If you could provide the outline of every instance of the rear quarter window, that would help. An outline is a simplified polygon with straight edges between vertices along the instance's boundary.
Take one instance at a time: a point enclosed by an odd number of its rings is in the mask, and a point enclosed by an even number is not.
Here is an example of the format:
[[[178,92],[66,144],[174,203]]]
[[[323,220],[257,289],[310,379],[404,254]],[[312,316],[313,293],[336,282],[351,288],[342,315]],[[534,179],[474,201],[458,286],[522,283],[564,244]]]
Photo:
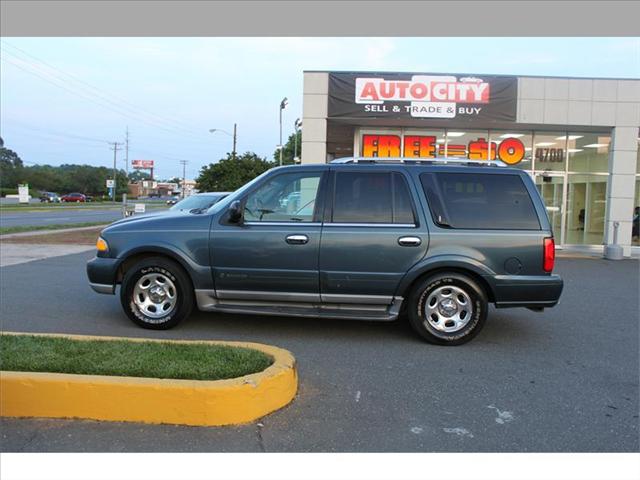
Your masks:
[[[459,229],[495,229],[540,230],[540,224],[531,198],[522,180],[519,175],[435,172],[437,173],[421,173],[420,178],[434,221],[442,226]]]

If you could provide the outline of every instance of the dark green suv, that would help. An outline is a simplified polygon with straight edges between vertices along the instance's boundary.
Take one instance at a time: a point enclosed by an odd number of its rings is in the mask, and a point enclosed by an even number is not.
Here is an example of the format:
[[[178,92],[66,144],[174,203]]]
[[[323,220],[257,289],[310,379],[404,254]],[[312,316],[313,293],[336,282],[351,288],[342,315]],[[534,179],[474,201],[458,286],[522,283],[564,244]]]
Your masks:
[[[541,198],[528,173],[493,163],[445,160],[343,159],[327,164],[279,167],[268,171],[204,212],[175,212],[121,220],[104,229],[99,240],[97,257],[88,262],[87,272],[93,290],[114,295],[118,284],[123,308],[132,321],[145,328],[162,329],[173,327],[190,314],[194,305],[205,311],[389,321],[405,314],[416,331],[430,343],[458,345],[472,339],[485,324],[489,301],[499,307],[525,307],[539,311],[557,304],[563,287],[562,278],[552,273],[555,249],[552,230]]]

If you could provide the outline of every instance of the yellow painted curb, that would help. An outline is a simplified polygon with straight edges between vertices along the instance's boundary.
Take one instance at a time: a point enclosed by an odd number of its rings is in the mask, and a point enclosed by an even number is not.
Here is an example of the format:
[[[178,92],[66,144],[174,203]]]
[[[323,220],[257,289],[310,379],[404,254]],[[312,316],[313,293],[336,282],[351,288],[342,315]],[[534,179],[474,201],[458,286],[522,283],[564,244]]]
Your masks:
[[[232,379],[211,381],[145,378],[74,374],[0,371],[0,415],[10,417],[34,417],[81,418],[98,420],[177,424],[197,426],[217,426],[246,423],[252,421],[283,407],[292,401],[297,391],[297,375],[294,358],[290,352],[276,347],[250,342],[194,341],[147,339],[114,337],[3,332],[2,335],[32,335],[69,338],[79,340],[123,340],[135,342],[154,342],[193,343],[242,347],[261,351],[274,358],[274,363],[264,371]]]

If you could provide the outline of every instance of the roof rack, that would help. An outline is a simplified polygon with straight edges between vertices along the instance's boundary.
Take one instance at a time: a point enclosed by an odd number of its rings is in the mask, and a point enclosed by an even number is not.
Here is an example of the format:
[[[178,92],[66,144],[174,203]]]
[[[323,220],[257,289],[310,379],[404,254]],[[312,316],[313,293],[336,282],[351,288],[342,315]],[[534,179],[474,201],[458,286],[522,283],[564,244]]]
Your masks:
[[[391,163],[395,164],[399,163],[406,164],[424,164],[428,165],[441,164],[443,165],[452,164],[474,166],[481,166],[504,167],[509,166],[500,160],[473,160],[457,158],[446,158],[442,157],[428,158],[415,158],[387,157],[344,157],[335,159],[329,163],[336,164],[380,164]]]

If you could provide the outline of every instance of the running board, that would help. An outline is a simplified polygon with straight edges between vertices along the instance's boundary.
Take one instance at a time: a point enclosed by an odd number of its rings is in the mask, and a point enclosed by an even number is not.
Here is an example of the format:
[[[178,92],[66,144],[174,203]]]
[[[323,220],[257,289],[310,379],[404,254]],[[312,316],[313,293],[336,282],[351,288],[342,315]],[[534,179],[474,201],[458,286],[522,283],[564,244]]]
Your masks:
[[[402,301],[401,297],[394,298],[390,304],[386,305],[375,304],[333,303],[320,304],[316,303],[290,302],[278,302],[243,300],[220,299],[215,297],[215,292],[211,290],[195,290],[198,307],[201,311],[278,316],[286,316],[320,318],[361,320],[370,321],[392,321],[398,318]]]

